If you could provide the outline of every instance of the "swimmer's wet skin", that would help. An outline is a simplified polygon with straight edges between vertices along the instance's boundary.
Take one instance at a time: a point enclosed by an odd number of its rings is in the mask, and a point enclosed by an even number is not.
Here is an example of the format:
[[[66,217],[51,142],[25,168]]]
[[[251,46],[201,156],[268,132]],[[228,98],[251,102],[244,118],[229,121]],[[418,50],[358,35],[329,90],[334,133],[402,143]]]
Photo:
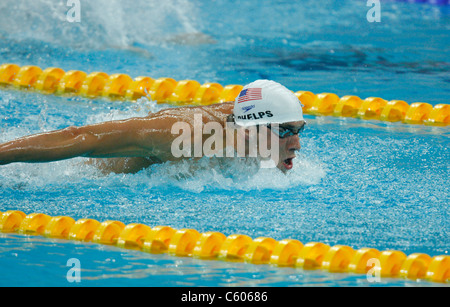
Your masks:
[[[304,129],[306,124],[303,120],[303,122],[294,123],[290,123],[283,125],[276,126],[272,127],[272,125],[268,124],[267,127],[282,140],[288,138],[295,138],[291,139],[291,143],[287,143],[287,150],[293,154],[282,161],[283,165],[287,171],[293,168],[293,159],[296,157],[295,152],[296,150],[300,150],[299,135]]]
[[[303,118],[302,106],[295,94],[277,82],[266,80],[258,80],[245,86],[234,102],[206,106],[171,108],[152,113],[146,117],[112,121],[79,127],[69,127],[64,129],[23,137],[0,145],[0,165],[18,162],[48,162],[78,157],[99,158],[104,159],[101,164],[103,169],[109,169],[104,166],[110,164],[109,171],[131,173],[136,172],[153,164],[190,158],[185,156],[176,158],[172,153],[171,147],[177,136],[173,134],[171,129],[176,123],[183,122],[194,128],[194,115],[201,114],[202,125],[209,123],[219,123],[223,129],[223,137],[225,138],[225,130],[231,118],[237,128],[245,130],[246,149],[249,143],[248,134],[248,127],[257,127],[259,135],[265,135],[268,144],[271,140],[272,149],[277,148],[277,154],[270,157],[279,169],[284,172],[292,169],[296,151],[300,150],[299,135],[306,123]],[[191,134],[191,141],[200,141]],[[199,138],[204,143],[205,139]]]

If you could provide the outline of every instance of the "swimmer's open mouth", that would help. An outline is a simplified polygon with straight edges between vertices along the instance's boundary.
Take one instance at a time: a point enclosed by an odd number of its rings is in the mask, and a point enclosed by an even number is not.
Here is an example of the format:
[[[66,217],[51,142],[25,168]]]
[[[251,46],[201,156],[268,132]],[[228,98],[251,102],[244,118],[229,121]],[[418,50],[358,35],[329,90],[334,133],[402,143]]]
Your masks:
[[[293,167],[293,159],[295,158],[287,158],[289,159],[285,159],[283,162],[284,167],[288,170],[292,169]]]

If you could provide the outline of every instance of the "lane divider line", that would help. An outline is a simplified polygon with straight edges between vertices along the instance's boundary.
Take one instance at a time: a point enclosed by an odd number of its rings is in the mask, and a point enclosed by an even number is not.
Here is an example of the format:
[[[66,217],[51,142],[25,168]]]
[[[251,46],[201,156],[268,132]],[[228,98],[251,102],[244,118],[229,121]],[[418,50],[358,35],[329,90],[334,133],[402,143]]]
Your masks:
[[[76,95],[91,99],[100,98],[115,100],[135,101],[144,96],[156,102],[170,104],[175,106],[188,105],[207,105],[233,101],[244,86],[233,84],[224,86],[218,83],[210,82],[202,84],[194,80],[176,80],[168,77],[155,79],[145,76],[133,78],[126,74],[119,73],[109,75],[103,72],[96,72],[88,73],[76,70],[65,71],[60,68],[52,67],[44,69],[33,65],[21,66],[9,63],[0,65],[0,86],[20,90],[35,91],[44,94],[50,94],[68,96]],[[342,97],[332,93],[321,93],[315,94],[309,91],[299,91],[294,92],[304,106],[303,110],[305,114],[320,116],[353,117],[365,120],[376,120],[409,124],[421,124],[437,126],[450,126],[450,104],[438,104],[434,106],[425,102],[416,102],[409,104],[402,100],[394,100],[388,101],[378,97],[369,97],[364,99],[350,94]]]
[[[194,229],[174,229],[168,226],[158,226],[152,227],[138,223],[131,223],[127,225],[119,221],[106,221],[102,222],[92,219],[80,219],[76,220],[67,216],[51,216],[41,213],[33,213],[26,215],[23,211],[13,210],[0,213],[0,232],[7,233],[16,233],[26,235],[39,235],[52,238],[83,241],[116,246],[122,248],[157,254],[164,253],[175,256],[214,260],[245,262],[255,264],[263,264],[281,267],[293,267],[308,270],[319,269],[334,273],[372,274],[381,278],[400,278],[445,283],[450,281],[450,256],[442,255],[432,257],[422,253],[415,253],[408,255],[400,251],[392,250],[379,251],[373,248],[363,248],[356,250],[349,246],[343,245],[330,246],[319,242],[312,242],[305,244],[295,239],[284,239],[279,241],[268,237],[260,237],[253,239],[247,235],[239,234],[234,234],[227,236],[219,232],[212,231],[201,233]]]

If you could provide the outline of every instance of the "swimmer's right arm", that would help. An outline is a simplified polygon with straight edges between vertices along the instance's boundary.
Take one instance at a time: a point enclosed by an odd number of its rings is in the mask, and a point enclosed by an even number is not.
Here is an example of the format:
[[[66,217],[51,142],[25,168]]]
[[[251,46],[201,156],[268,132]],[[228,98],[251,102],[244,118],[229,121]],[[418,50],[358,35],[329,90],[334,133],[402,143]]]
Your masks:
[[[167,137],[162,129],[157,128],[158,124],[164,127],[166,123],[158,122],[158,119],[152,120],[146,120],[142,118],[134,118],[132,119],[107,122],[79,127],[70,127],[60,130],[27,136],[8,142],[0,144],[0,165],[4,165],[16,162],[47,162],[61,160],[81,156],[95,158],[130,157],[146,157],[151,156],[153,146],[158,146],[158,142],[162,142]]]

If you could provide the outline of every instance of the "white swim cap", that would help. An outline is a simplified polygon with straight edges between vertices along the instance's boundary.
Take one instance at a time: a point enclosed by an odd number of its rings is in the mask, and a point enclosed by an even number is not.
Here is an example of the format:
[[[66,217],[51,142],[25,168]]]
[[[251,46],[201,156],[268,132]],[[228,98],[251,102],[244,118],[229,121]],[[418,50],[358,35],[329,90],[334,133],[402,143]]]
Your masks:
[[[294,93],[282,85],[276,82],[268,80],[257,80],[245,86],[235,100],[233,113],[235,118],[235,124],[242,126],[248,126],[273,123],[284,123],[304,120],[303,115],[302,107],[301,103]]]

